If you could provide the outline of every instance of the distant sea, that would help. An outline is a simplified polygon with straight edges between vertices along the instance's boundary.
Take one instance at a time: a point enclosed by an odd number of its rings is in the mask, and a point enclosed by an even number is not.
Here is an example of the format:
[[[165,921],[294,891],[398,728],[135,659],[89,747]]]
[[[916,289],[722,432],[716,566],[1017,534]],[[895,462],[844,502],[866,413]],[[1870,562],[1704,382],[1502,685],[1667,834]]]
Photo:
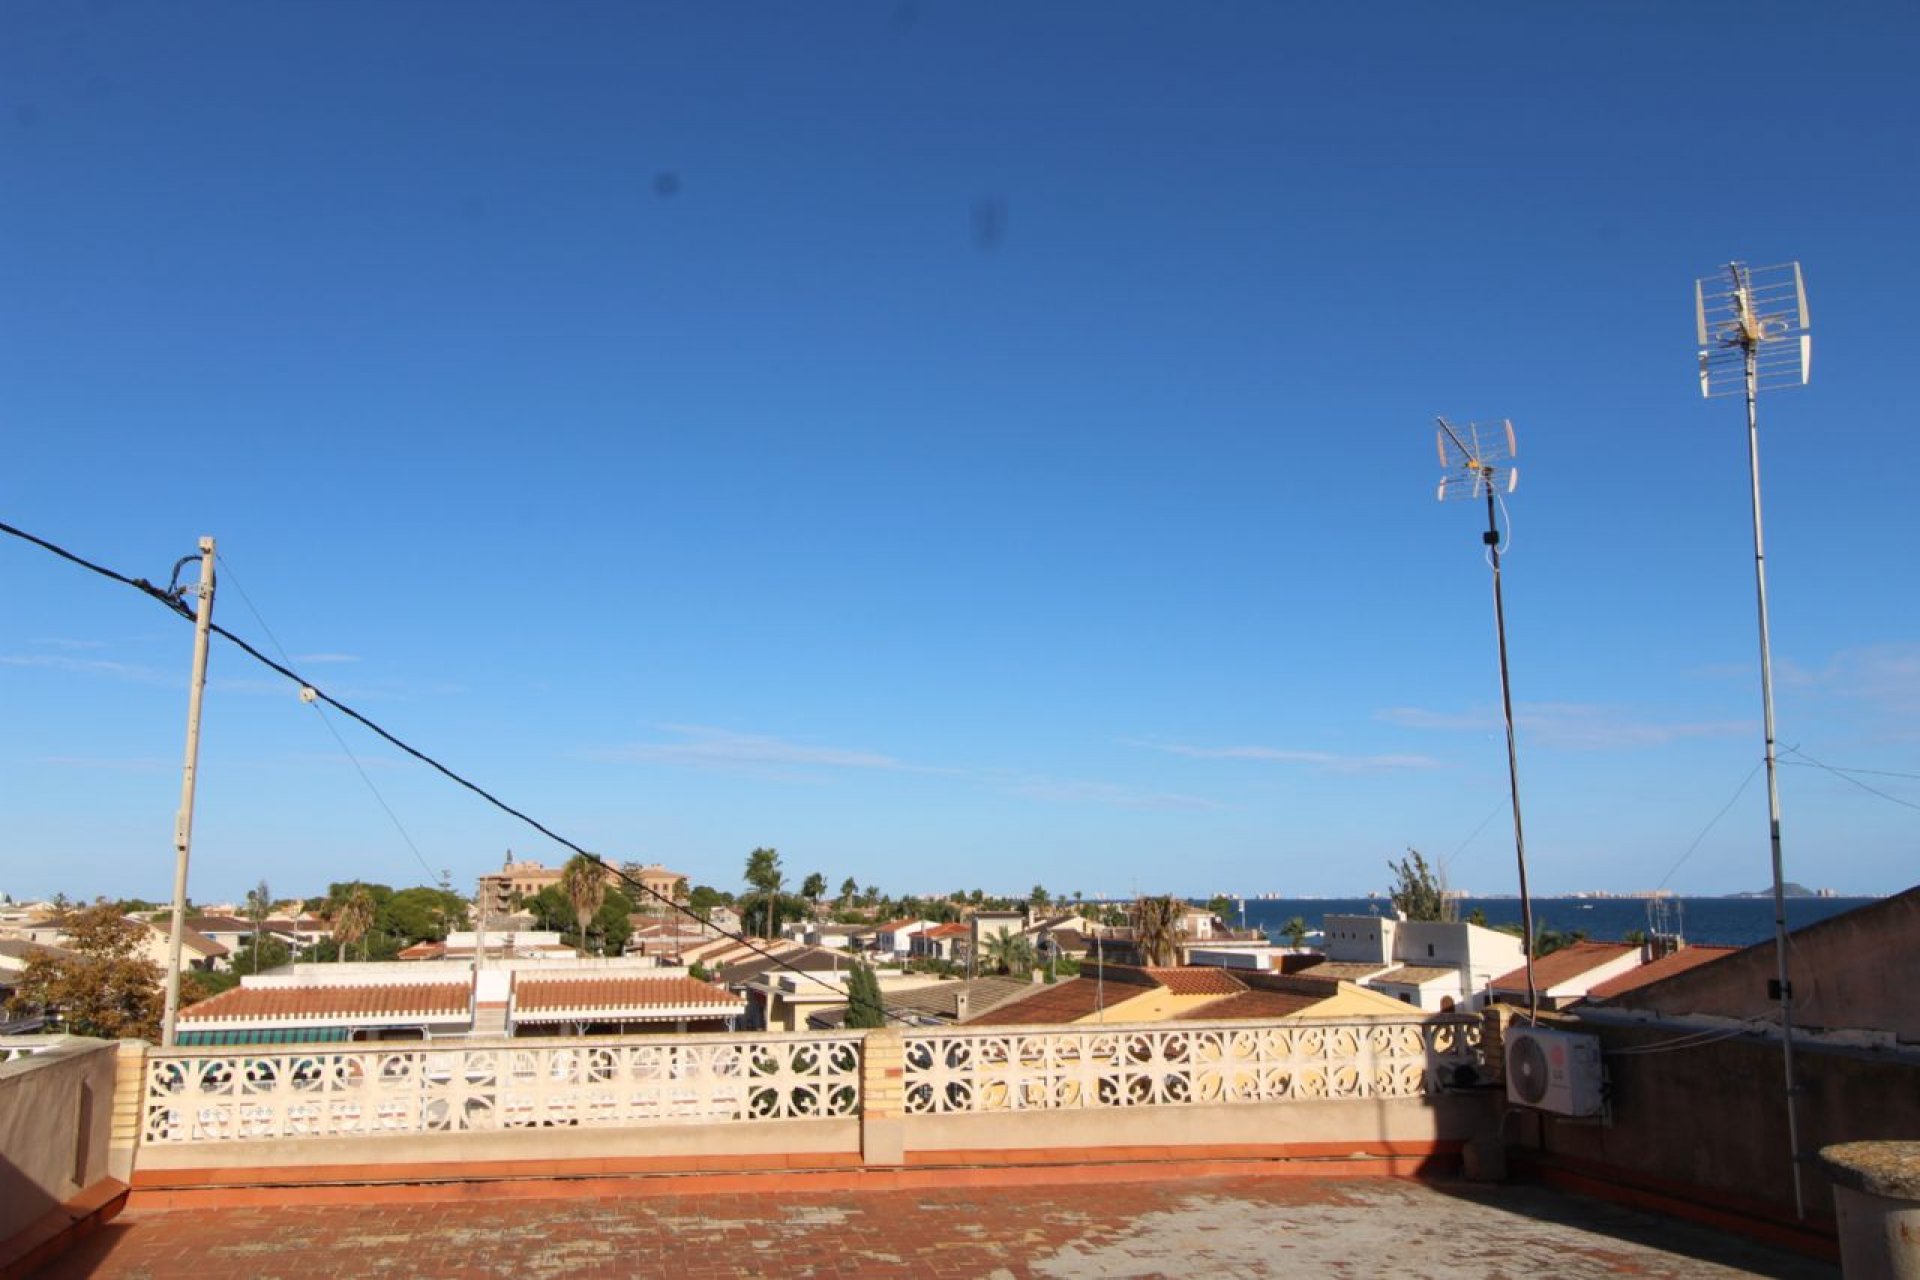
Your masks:
[[[1689,942],[1722,945],[1747,945],[1773,937],[1772,900],[1767,898],[1664,898],[1668,929],[1682,934]],[[1649,930],[1649,900],[1620,898],[1598,899],[1536,898],[1533,904],[1536,929],[1544,925],[1564,932],[1583,931],[1589,939],[1618,941],[1631,930]],[[1391,903],[1384,899],[1246,899],[1245,924],[1277,937],[1279,929],[1292,917],[1299,916],[1316,932],[1327,914],[1391,914]],[[1789,928],[1797,928],[1873,902],[1876,898],[1788,898],[1786,904]],[[1476,907],[1482,910],[1489,925],[1520,924],[1522,906],[1517,898],[1466,898],[1461,901],[1460,918],[1466,918]],[[1228,923],[1237,927],[1240,922],[1237,910]]]

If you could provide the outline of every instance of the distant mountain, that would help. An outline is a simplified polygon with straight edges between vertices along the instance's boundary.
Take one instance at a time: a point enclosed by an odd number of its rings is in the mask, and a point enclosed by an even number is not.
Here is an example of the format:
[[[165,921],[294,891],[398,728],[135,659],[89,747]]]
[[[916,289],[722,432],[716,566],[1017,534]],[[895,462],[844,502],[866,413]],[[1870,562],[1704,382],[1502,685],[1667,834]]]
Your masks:
[[[1795,882],[1786,882],[1783,887],[1784,896],[1788,898],[1816,898],[1819,894]],[[1728,898],[1747,899],[1771,898],[1772,894],[1771,887],[1757,891],[1741,892],[1723,895]]]

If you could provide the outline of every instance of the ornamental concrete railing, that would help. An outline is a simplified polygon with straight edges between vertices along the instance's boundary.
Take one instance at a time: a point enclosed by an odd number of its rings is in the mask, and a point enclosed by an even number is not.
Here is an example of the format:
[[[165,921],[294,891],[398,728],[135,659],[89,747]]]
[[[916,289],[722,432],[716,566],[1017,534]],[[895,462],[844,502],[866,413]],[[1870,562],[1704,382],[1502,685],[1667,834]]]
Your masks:
[[[1495,1093],[1442,1089],[1452,1067],[1483,1064],[1483,1023],[1471,1015],[1005,1028],[898,1028],[818,1034],[747,1034],[137,1049],[138,1191],[286,1181],[454,1181],[480,1177],[888,1168],[949,1164],[1151,1159],[1380,1158],[1407,1170],[1493,1128]]]
[[[142,1144],[150,1146],[260,1140],[429,1134],[472,1131],[823,1119],[856,1115],[860,1099],[860,1037],[842,1036],[666,1037],[645,1040],[464,1043],[391,1043],[351,1048],[191,1048],[148,1052]]]
[[[1439,1093],[1442,1068],[1477,1063],[1482,1023],[1477,1017],[1442,1017],[1436,1019],[1323,1021],[1254,1025],[1230,1023],[912,1032],[904,1036],[904,1111],[909,1115],[1278,1102],[1299,1100],[1417,1098]]]

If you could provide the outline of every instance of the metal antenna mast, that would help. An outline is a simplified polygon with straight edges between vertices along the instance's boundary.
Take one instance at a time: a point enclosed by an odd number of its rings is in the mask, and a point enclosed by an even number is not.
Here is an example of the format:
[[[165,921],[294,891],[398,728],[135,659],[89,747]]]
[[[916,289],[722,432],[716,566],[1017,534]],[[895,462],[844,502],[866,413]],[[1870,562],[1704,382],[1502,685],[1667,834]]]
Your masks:
[[[1805,1217],[1797,1111],[1797,1084],[1793,1048],[1792,1007],[1781,834],[1757,422],[1757,395],[1762,390],[1806,384],[1810,371],[1811,333],[1803,279],[1798,262],[1755,269],[1734,261],[1719,275],[1696,280],[1696,318],[1701,392],[1707,398],[1744,392],[1747,427],[1774,911],[1777,971],[1775,996],[1780,1005],[1788,1137],[1797,1215]]]
[[[1537,1023],[1538,994],[1534,976],[1535,942],[1527,869],[1517,767],[1517,749],[1510,685],[1501,572],[1500,493],[1514,490],[1518,470],[1509,464],[1517,451],[1511,420],[1484,427],[1471,423],[1457,427],[1441,416],[1438,420],[1437,445],[1443,473],[1436,496],[1442,501],[1457,498],[1486,499],[1487,528],[1482,535],[1491,571],[1513,822],[1520,890],[1529,1023]]]

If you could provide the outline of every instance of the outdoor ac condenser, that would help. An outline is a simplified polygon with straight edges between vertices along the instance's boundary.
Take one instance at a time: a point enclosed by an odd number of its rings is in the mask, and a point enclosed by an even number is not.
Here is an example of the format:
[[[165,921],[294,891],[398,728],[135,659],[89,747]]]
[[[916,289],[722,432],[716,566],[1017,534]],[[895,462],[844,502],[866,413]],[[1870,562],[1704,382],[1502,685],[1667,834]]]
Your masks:
[[[1507,1095],[1509,1102],[1569,1117],[1588,1117],[1600,1114],[1604,1102],[1600,1040],[1594,1036],[1544,1028],[1513,1026],[1508,1029],[1506,1052]]]

